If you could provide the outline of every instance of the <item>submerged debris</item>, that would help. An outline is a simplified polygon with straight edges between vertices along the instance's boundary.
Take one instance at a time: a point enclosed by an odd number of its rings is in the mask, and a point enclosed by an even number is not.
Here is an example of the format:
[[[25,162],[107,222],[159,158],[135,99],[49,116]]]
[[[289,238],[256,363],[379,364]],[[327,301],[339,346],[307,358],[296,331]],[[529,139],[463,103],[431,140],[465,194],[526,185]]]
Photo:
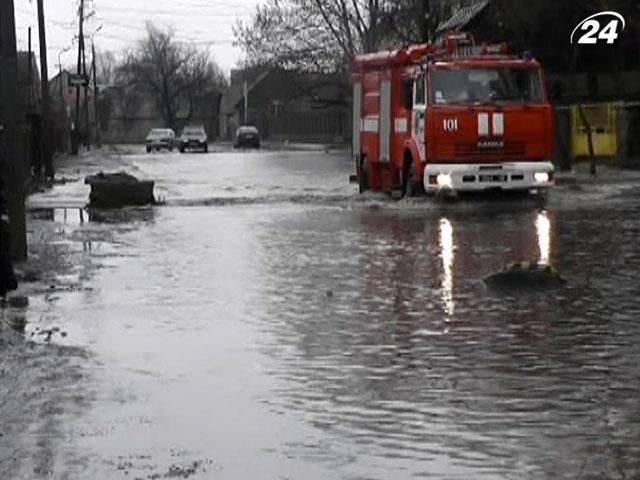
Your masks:
[[[16,295],[8,297],[7,302],[9,306],[18,309],[22,309],[27,308],[29,304],[29,298],[23,295]]]
[[[27,323],[26,318],[22,315],[13,315],[9,317],[8,322],[11,329],[20,333],[24,333]]]
[[[490,288],[506,290],[530,290],[557,287],[567,283],[551,265],[528,262],[518,262],[509,265],[499,272],[485,277],[484,281]]]
[[[85,184],[91,185],[90,206],[101,208],[117,208],[125,206],[135,206],[146,205],[155,203],[155,199],[153,194],[154,182],[150,180],[140,180],[135,177],[124,172],[110,174],[100,173],[85,178]]]

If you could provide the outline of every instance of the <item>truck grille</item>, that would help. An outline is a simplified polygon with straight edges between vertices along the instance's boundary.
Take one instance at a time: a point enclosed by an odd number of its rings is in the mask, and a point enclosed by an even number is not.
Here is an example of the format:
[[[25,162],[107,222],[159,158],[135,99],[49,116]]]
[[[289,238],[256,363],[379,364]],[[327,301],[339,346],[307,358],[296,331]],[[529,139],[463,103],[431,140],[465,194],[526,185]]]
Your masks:
[[[525,156],[526,150],[526,146],[524,142],[504,142],[503,144],[497,145],[480,146],[478,143],[458,143],[451,145],[444,146],[442,149],[443,156],[454,158],[485,158],[508,157],[521,157]]]

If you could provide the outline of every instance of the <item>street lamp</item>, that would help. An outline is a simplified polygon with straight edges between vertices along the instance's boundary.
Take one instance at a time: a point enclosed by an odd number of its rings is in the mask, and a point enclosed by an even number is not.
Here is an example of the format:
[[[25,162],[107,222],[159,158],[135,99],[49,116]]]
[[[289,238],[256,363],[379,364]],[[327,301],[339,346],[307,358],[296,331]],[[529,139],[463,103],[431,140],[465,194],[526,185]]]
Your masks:
[[[61,99],[65,104],[64,100],[62,74],[61,55],[71,50],[72,46],[69,46],[59,51],[58,56],[59,75],[60,91]]]

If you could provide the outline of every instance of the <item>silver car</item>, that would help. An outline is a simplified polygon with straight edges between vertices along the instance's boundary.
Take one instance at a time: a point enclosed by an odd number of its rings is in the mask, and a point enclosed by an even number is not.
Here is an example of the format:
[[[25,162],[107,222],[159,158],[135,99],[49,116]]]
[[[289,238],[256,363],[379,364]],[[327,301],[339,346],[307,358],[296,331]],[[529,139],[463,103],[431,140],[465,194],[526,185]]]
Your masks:
[[[166,148],[168,151],[172,151],[175,145],[175,132],[171,129],[161,128],[151,129],[146,138],[146,150],[148,154],[153,150],[159,151]]]

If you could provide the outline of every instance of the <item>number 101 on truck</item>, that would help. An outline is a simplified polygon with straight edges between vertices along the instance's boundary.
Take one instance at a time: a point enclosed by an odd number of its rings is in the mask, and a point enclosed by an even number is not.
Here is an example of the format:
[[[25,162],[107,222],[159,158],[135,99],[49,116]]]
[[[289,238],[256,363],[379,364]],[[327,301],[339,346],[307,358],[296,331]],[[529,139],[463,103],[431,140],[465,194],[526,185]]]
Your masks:
[[[409,196],[422,192],[435,193],[441,190],[460,191],[478,191],[494,189],[536,191],[552,186],[554,182],[554,169],[550,160],[552,148],[552,114],[545,89],[540,64],[527,53],[521,58],[507,55],[507,44],[477,45],[468,33],[449,32],[439,44],[422,44],[390,52],[381,52],[359,55],[353,60],[353,152],[357,173],[351,180],[360,184],[360,191],[370,190],[390,192],[396,196]]]

